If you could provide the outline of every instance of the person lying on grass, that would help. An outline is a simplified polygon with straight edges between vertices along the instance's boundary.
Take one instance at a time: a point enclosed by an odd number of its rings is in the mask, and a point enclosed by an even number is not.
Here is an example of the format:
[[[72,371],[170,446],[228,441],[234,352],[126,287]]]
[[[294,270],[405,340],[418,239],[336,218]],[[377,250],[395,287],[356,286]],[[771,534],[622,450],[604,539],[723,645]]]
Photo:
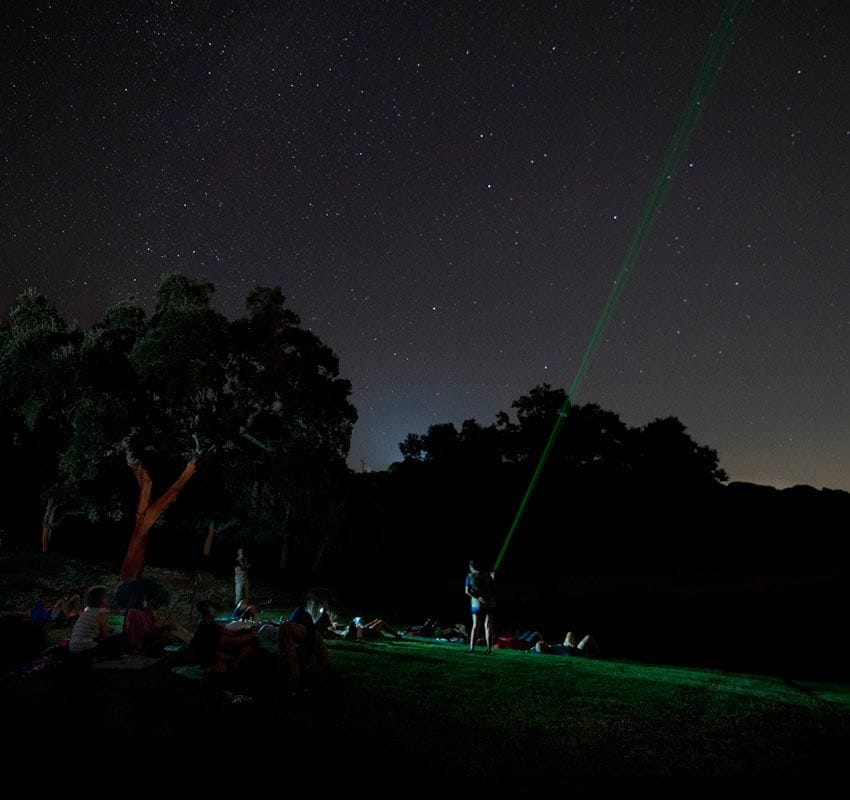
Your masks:
[[[594,638],[589,634],[585,635],[580,641],[572,631],[568,631],[562,644],[549,644],[542,640],[537,642],[533,647],[534,652],[557,655],[587,656],[596,657],[600,656],[600,650]]]
[[[72,624],[83,611],[79,595],[62,596],[54,603],[46,606],[41,598],[37,600],[31,612],[30,617],[33,622],[59,624]]]

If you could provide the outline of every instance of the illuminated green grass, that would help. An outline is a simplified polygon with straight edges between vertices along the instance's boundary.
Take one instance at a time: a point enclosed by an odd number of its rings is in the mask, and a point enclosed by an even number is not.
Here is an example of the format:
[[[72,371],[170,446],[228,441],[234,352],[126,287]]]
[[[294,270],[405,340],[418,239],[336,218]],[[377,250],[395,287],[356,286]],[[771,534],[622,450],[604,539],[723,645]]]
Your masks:
[[[469,786],[492,789],[567,789],[578,792],[625,786],[702,788],[708,786],[823,784],[842,776],[850,743],[850,685],[789,682],[784,678],[620,661],[577,659],[509,651],[467,653],[463,644],[387,640],[379,642],[330,641],[333,676],[307,671],[307,696],[272,695],[246,704],[229,704],[220,692],[172,674],[166,665],[143,671],[94,671],[80,676],[44,675],[0,680],[0,701],[7,738],[3,761],[20,767],[32,790],[65,785],[85,747],[96,747],[100,766],[88,779],[92,787],[113,788],[126,778],[128,754],[147,753],[158,766],[151,780],[173,791],[244,789],[246,779],[265,786],[259,776],[290,769],[314,775],[324,788],[347,789],[362,781],[375,782],[380,791],[401,784],[412,789]],[[43,743],[58,731],[70,732],[71,746],[51,750],[50,769],[43,769]],[[175,573],[170,583],[179,608],[189,607],[183,596],[192,582]],[[232,588],[226,579],[208,587],[224,599]],[[15,597],[29,597],[25,575],[19,575]],[[266,613],[274,618],[290,610],[282,604]],[[37,580],[59,580],[41,569]]]

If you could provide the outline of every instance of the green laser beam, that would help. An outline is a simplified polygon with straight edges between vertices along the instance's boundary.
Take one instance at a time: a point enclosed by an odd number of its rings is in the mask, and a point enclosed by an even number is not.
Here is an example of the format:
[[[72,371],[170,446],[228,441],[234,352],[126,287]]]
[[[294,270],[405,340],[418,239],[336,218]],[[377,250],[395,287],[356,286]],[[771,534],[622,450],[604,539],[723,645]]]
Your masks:
[[[587,347],[568,390],[565,401],[559,412],[551,433],[496,560],[494,569],[498,570],[556,442],[576,395],[602,340],[617,301],[635,265],[672,184],[697,124],[706,99],[716,82],[722,64],[732,44],[750,4],[750,0],[727,0],[710,49],[700,69],[670,144],[667,149],[629,245]]]

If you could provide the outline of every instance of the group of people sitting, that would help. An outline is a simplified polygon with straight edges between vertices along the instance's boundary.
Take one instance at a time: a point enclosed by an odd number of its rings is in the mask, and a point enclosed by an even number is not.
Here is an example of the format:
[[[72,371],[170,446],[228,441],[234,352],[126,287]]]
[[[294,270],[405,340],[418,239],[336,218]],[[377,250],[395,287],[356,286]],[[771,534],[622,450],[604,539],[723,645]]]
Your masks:
[[[50,611],[50,621],[65,620],[74,624],[68,642],[68,653],[83,660],[93,661],[97,658],[117,658],[126,653],[137,655],[161,655],[165,646],[174,643],[190,641],[191,637],[185,628],[175,623],[158,623],[145,595],[134,595],[128,602],[124,620],[123,629],[120,633],[110,629],[109,616],[112,605],[112,596],[105,586],[94,586],[87,590],[84,607],[77,596],[64,600],[60,614],[56,613],[56,604]],[[39,607],[44,607],[39,600],[33,611],[33,620]]]
[[[178,643],[189,645],[206,675],[220,677],[223,682],[245,683],[257,686],[279,680],[294,689],[298,687],[304,666],[313,659],[321,669],[328,667],[328,657],[324,642],[325,631],[330,619],[327,614],[317,620],[304,606],[297,608],[288,621],[259,623],[256,609],[245,602],[238,604],[229,621],[218,621],[213,603],[204,600],[197,605],[200,621],[196,632],[192,634],[179,624],[158,622],[145,594],[133,595],[127,603],[122,631],[110,628],[109,618],[114,598],[105,586],[93,586],[87,591],[84,604],[70,601],[46,607],[43,602],[37,604],[39,621],[51,623],[63,616],[74,623],[68,641],[68,654],[74,663],[89,665],[96,660],[121,658],[125,654],[160,656],[167,645]],[[271,645],[271,649],[263,648],[263,641]]]
[[[89,663],[97,658],[118,658],[123,653],[160,655],[169,643],[189,644],[206,676],[214,676],[225,684],[262,686],[283,685],[295,690],[299,687],[305,667],[312,661],[323,671],[330,664],[325,639],[368,640],[390,637],[400,640],[403,636],[380,617],[367,622],[357,616],[348,624],[342,624],[313,597],[295,609],[286,621],[260,622],[257,608],[244,599],[239,602],[228,619],[217,619],[215,606],[209,601],[198,602],[199,625],[194,635],[178,624],[158,622],[145,594],[136,594],[128,600],[122,632],[113,632],[108,624],[113,597],[103,585],[88,589],[84,606],[75,595],[47,607],[40,602],[33,611],[40,620],[51,623],[61,620],[74,622],[67,648],[71,656]],[[561,643],[548,643],[537,630],[516,630],[513,636],[499,637],[494,646],[554,655],[599,655],[599,648],[591,635],[579,637],[570,630]],[[439,624],[429,619],[414,635],[432,636],[440,631]],[[455,630],[456,635],[464,635],[466,630]]]

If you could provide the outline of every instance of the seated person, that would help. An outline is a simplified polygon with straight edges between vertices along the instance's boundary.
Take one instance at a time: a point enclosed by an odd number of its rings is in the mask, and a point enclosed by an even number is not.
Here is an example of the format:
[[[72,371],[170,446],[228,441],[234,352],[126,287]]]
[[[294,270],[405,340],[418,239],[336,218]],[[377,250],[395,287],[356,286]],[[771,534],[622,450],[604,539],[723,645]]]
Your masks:
[[[105,586],[92,586],[86,594],[86,606],[74,624],[69,641],[69,651],[71,655],[85,655],[92,658],[96,656],[111,657],[119,656],[124,642],[123,637],[112,632],[108,624],[108,616],[111,603],[111,598]]]
[[[317,623],[320,618],[326,613],[330,619],[335,620],[337,616],[335,609],[336,603],[331,593],[325,589],[314,589],[307,593],[304,598],[303,606]]]
[[[321,613],[315,624],[316,631],[324,638],[344,638],[344,629],[338,628],[335,620],[329,612],[320,609]]]
[[[197,655],[200,664],[206,674],[223,674],[236,672],[247,659],[258,654],[261,648],[256,630],[232,630],[216,621],[214,605],[206,601],[200,601],[197,607],[201,617],[198,628],[191,641],[190,645]]]
[[[73,623],[82,612],[82,606],[79,595],[62,596],[53,604],[47,608],[40,597],[36,602],[31,612],[30,617],[33,622],[62,623],[68,624]]]
[[[131,597],[129,601],[124,624],[124,633],[127,646],[131,653],[143,653],[147,655],[161,655],[165,645],[176,641],[189,642],[191,638],[186,630],[177,624],[158,624],[153,610],[149,607],[147,596],[142,594]]]
[[[330,616],[321,607],[315,610],[321,612],[317,623],[304,605],[294,608],[289,620],[281,625],[279,643],[279,651],[282,657],[286,657],[291,675],[296,684],[300,678],[300,668],[314,658],[321,669],[327,667],[329,658],[324,639],[327,631],[331,629]]]
[[[538,653],[555,654],[553,655],[599,656],[600,652],[597,644],[594,638],[589,634],[585,635],[580,641],[572,631],[568,631],[562,644],[549,644],[542,640],[538,641],[534,646],[534,651]]]

